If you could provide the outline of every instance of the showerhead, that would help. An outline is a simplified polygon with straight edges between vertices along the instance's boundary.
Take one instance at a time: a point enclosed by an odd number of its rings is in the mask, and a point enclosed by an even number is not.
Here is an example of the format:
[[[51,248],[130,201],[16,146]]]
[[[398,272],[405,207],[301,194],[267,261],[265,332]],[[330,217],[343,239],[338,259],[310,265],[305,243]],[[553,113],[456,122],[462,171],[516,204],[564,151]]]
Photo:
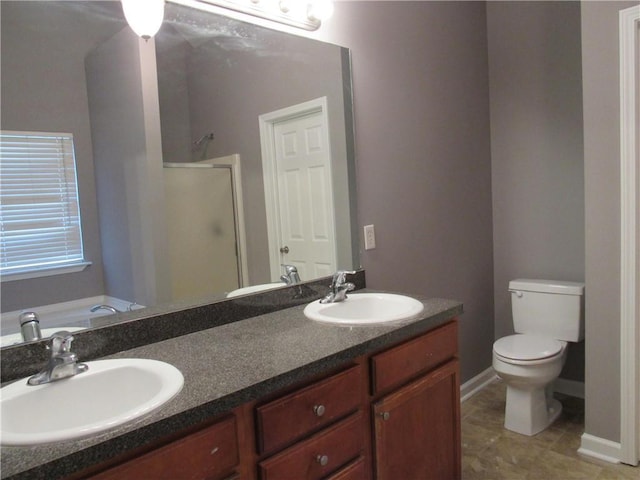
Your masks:
[[[194,150],[198,150],[201,146],[202,144],[206,142],[207,143],[212,140],[214,139],[214,135],[212,132],[203,135],[197,140],[193,142]]]

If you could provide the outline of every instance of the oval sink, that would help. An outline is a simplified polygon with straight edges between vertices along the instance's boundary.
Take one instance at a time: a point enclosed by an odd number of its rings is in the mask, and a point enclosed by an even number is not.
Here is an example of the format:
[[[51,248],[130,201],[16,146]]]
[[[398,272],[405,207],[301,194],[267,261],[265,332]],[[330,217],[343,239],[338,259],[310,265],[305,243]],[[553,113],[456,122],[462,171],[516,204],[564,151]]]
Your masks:
[[[347,299],[342,302],[323,304],[318,300],[307,305],[304,310],[304,314],[310,319],[324,322],[344,324],[357,324],[361,325],[382,323],[407,319],[420,313],[424,308],[422,302],[404,295],[381,293],[358,293],[348,295]]]
[[[112,359],[86,362],[89,367],[88,371],[69,378],[37,386],[31,386],[23,379],[0,389],[0,444],[5,445],[32,445],[81,438],[96,434],[138,418],[163,405],[180,391],[184,382],[183,374],[172,365],[160,361],[143,359]]]

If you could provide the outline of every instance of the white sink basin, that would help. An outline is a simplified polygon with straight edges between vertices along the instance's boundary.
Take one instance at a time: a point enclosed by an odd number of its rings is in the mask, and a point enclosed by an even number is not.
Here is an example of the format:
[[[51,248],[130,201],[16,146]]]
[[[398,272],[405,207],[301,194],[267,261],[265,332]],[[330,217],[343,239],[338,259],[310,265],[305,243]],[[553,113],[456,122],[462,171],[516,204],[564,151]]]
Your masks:
[[[404,295],[381,293],[357,293],[348,295],[347,299],[342,302],[323,304],[318,300],[307,305],[304,310],[304,314],[310,319],[323,322],[357,325],[376,324],[407,319],[419,314],[424,308],[422,302]]]
[[[31,445],[76,439],[96,434],[138,418],[163,405],[180,391],[184,381],[182,373],[172,365],[160,361],[143,359],[114,359],[88,362],[89,370],[69,378],[37,386],[31,386],[23,379],[0,389],[0,444],[5,445]]]

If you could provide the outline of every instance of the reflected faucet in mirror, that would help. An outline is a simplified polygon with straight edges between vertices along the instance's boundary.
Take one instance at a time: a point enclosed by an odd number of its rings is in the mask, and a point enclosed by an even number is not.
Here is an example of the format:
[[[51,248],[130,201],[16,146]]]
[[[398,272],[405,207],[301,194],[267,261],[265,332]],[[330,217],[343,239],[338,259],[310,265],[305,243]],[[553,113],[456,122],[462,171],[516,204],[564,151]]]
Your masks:
[[[114,307],[109,305],[103,304],[98,304],[100,305],[95,305],[90,308],[90,312],[94,313],[100,310],[104,310],[109,311],[114,314],[121,312]]]
[[[296,266],[290,265],[281,265],[285,270],[285,274],[279,278],[287,285],[292,285],[300,283],[301,281],[298,271]]]
[[[22,337],[25,342],[36,340],[40,340],[42,337],[39,319],[36,313],[31,311],[20,313],[19,320],[21,332]]]

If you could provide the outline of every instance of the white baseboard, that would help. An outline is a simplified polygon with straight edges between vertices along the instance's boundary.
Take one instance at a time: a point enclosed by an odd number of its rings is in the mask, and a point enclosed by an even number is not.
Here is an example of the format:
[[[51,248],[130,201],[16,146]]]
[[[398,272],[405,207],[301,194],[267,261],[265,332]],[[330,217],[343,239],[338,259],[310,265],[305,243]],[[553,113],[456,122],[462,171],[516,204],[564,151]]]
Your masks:
[[[497,378],[496,374],[492,367],[487,368],[487,369],[461,385],[460,390],[461,402],[463,402],[481,390]]]
[[[585,433],[581,436],[581,445],[577,453],[611,463],[620,463],[621,453],[621,447],[620,443],[615,442]]]
[[[582,382],[560,378],[557,378],[554,383],[554,391],[567,395],[575,397],[585,399],[585,387],[584,382]]]

